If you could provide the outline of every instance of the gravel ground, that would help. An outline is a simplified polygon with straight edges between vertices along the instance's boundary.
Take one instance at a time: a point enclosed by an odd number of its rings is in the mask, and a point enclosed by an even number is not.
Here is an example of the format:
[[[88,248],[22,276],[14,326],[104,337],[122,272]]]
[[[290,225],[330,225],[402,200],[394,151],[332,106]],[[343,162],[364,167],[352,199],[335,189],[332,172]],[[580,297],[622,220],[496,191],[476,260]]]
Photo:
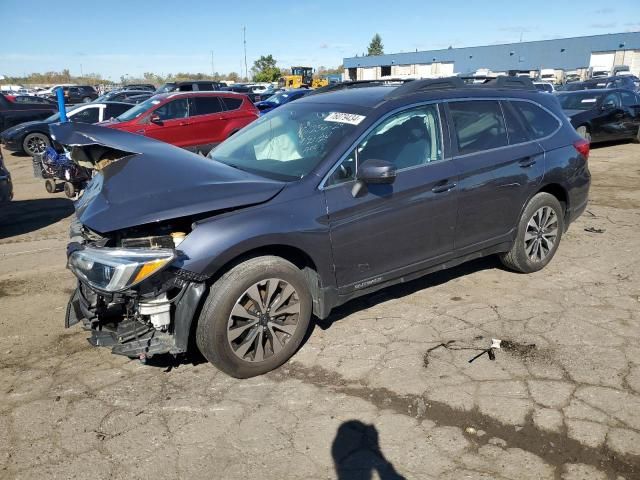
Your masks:
[[[65,303],[75,284],[72,275],[64,269],[67,231],[73,206],[62,194],[48,195],[31,175],[30,158],[4,154],[15,181],[15,201],[0,210],[0,478],[229,479],[261,478],[350,479],[640,479],[640,145],[614,144],[593,149],[590,160],[593,182],[589,208],[564,237],[556,257],[545,270],[528,276],[504,271],[494,259],[480,260],[351,302],[317,325],[305,345],[289,363],[271,374],[248,380],[231,379],[197,358],[178,363],[166,358],[147,366],[89,346],[81,327],[63,330]],[[490,345],[491,337],[504,340],[494,362],[484,354],[469,364],[471,358]]]

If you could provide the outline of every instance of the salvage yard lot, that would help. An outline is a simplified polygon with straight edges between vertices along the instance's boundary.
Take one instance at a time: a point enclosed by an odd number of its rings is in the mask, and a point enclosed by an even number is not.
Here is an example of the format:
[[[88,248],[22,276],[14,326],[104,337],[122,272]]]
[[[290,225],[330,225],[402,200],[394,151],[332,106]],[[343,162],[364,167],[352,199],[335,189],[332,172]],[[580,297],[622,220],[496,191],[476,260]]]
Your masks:
[[[90,347],[81,328],[63,329],[65,304],[74,286],[73,276],[63,267],[72,204],[60,194],[49,196],[31,174],[30,158],[4,154],[15,182],[15,202],[0,209],[0,478],[190,478],[197,479],[368,478],[373,470],[382,478],[463,478],[556,479],[640,478],[640,145],[616,144],[593,148],[589,162],[593,177],[589,209],[569,230],[549,267],[527,276],[503,270],[494,259],[480,260],[351,302],[316,324],[313,334],[291,361],[275,372],[248,380],[232,379],[197,358],[180,363],[158,359],[149,366]],[[491,344],[491,337],[504,340],[494,362],[485,354],[469,364],[468,360]]]

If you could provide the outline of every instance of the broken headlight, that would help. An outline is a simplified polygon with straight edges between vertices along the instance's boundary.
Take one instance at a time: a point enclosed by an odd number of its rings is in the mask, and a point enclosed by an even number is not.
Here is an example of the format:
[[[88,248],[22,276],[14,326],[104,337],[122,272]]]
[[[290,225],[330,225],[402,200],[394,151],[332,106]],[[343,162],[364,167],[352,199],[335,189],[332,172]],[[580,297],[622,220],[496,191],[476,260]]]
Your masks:
[[[174,250],[164,249],[150,249],[138,248],[132,249],[110,248],[99,248],[87,247],[71,253],[68,260],[68,266],[73,272],[80,279],[97,289],[109,292],[116,292],[132,287],[160,271],[170,264],[176,256]]]

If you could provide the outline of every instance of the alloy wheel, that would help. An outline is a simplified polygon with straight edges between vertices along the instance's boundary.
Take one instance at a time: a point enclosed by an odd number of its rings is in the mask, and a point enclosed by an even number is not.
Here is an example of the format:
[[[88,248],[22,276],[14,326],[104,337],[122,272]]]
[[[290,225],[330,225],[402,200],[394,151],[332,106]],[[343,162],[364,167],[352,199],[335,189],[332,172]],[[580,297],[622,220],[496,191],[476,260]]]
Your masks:
[[[28,138],[26,144],[27,148],[31,154],[42,154],[47,149],[47,145],[43,138],[39,136],[33,136]]]
[[[294,287],[286,281],[276,278],[270,278],[253,284],[237,300],[230,314],[227,325],[227,340],[234,354],[243,361],[254,362],[261,362],[280,352],[297,330],[301,307],[299,296]]]
[[[545,206],[538,209],[532,216],[527,225],[524,237],[525,251],[530,260],[534,262],[540,262],[544,260],[554,248],[558,235],[558,218],[556,213],[550,206]]]

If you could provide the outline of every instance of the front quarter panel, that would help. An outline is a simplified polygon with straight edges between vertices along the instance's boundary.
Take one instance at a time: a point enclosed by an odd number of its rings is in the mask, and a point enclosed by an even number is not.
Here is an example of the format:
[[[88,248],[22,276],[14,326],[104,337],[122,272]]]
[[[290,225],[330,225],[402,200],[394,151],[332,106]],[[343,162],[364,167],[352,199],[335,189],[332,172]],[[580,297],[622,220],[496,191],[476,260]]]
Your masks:
[[[184,255],[179,268],[197,273],[212,276],[220,272],[223,267],[236,258],[244,255],[253,250],[283,246],[300,250],[310,257],[315,265],[324,285],[334,284],[330,243],[326,212],[322,195],[316,190],[305,197],[293,199],[276,203],[272,202],[219,215],[198,223],[193,230],[180,245],[179,249]]]

